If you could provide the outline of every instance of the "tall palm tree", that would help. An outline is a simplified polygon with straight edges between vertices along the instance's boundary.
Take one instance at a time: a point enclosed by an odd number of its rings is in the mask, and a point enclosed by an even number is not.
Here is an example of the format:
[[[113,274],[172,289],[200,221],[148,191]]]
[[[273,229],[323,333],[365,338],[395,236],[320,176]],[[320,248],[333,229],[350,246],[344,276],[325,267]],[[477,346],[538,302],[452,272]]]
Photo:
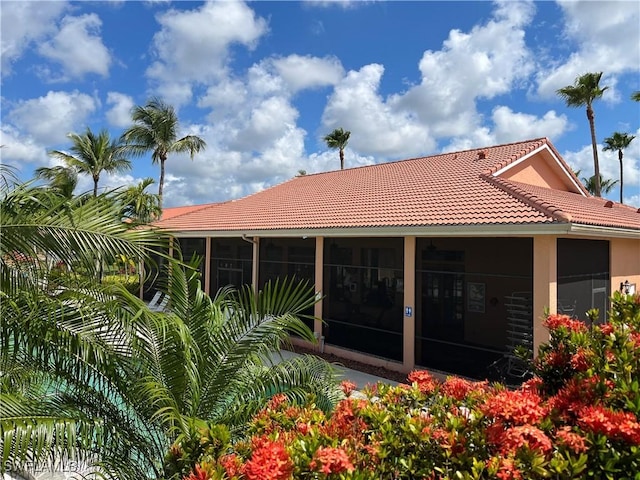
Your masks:
[[[145,178],[136,185],[129,187],[122,192],[121,199],[123,206],[123,216],[137,223],[150,223],[159,217],[161,213],[158,195],[146,192],[145,189],[154,183],[153,178]]]
[[[0,470],[30,463],[40,469],[52,460],[59,462],[82,461],[105,478],[166,479],[164,459],[174,441],[189,440],[210,422],[223,424],[231,431],[240,431],[244,421],[278,391],[295,400],[311,394],[328,409],[339,395],[330,365],[316,357],[300,357],[280,363],[271,363],[271,351],[277,351],[291,332],[310,340],[314,337],[298,316],[315,301],[312,289],[288,282],[266,286],[261,293],[224,291],[213,300],[201,291],[197,264],[187,265],[170,258],[166,289],[170,299],[170,312],[154,312],[122,286],[104,285],[72,274],[58,278],[56,288],[45,288],[48,274],[45,257],[55,257],[81,271],[95,272],[95,251],[105,258],[123,254],[131,258],[145,258],[167,246],[168,239],[153,229],[130,229],[119,220],[119,205],[103,195],[83,201],[65,199],[44,188],[42,195],[33,195],[33,187],[22,185],[0,195],[2,230],[0,249]]]
[[[36,169],[35,172],[36,178],[47,180],[51,189],[68,199],[72,197],[78,182],[78,176],[76,171],[74,168],[62,166],[56,166],[52,167],[41,167]]]
[[[591,137],[594,166],[595,190],[595,196],[601,197],[600,172],[595,127],[595,116],[593,108],[593,101],[601,97],[608,87],[600,87],[599,83],[602,76],[602,71],[595,73],[587,73],[576,78],[574,85],[567,86],[557,90],[557,94],[565,100],[568,107],[579,107],[586,106],[586,114],[589,122]]]
[[[170,153],[190,152],[192,160],[196,152],[206,149],[206,142],[196,135],[188,135],[181,138],[177,137],[178,125],[178,119],[174,108],[158,98],[153,98],[144,106],[137,106],[133,108],[132,119],[135,124],[125,131],[122,137],[127,146],[127,151],[136,156],[141,156],[152,151],[152,163],[160,163],[160,172],[158,193],[160,210],[162,209],[163,201],[163,192],[165,173],[165,163]]]
[[[606,179],[600,176],[600,183],[601,192],[606,194],[609,193],[618,181],[610,179]],[[596,181],[595,176],[588,177],[590,178],[583,177],[582,180],[583,183],[588,192],[595,196],[596,188]]]
[[[123,156],[123,151],[118,140],[111,140],[108,130],[102,130],[97,136],[88,128],[83,135],[72,133],[67,136],[73,141],[70,150],[74,155],[57,150],[49,151],[50,155],[63,161],[66,167],[74,169],[77,173],[90,175],[94,183],[93,195],[97,197],[99,179],[102,172],[120,172],[131,168],[131,162]]]
[[[345,131],[341,128],[339,128],[334,130],[323,138],[329,148],[334,149],[338,149],[339,151],[340,162],[341,170],[344,169],[344,148],[347,146],[351,131]]]
[[[634,135],[630,135],[626,133],[614,132],[614,134],[610,137],[605,138],[604,143],[603,151],[617,151],[618,155],[620,170],[620,203],[623,203],[623,150],[627,148],[631,142],[635,137]]]

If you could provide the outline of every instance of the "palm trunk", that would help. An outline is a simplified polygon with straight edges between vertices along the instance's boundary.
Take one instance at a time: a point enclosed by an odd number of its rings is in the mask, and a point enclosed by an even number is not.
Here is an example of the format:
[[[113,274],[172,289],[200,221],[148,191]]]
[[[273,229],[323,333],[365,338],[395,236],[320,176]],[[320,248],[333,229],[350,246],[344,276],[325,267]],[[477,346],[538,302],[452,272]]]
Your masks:
[[[622,150],[618,150],[619,161],[620,165],[620,203],[623,204],[623,154]]]
[[[159,188],[158,192],[159,200],[158,198],[160,211],[162,211],[163,201],[163,189],[165,173],[165,158],[160,158],[160,167]]]
[[[344,168],[344,153],[343,149],[340,149],[339,152],[340,160],[341,170],[345,169]]]
[[[94,182],[93,196],[96,197],[97,197],[98,189],[98,179],[93,178]]]
[[[601,197],[601,185],[600,176],[598,155],[596,135],[595,130],[595,116],[591,105],[587,105],[587,117],[589,121],[591,136],[592,146],[594,165],[594,173],[595,177],[594,182],[595,192],[595,196]]]

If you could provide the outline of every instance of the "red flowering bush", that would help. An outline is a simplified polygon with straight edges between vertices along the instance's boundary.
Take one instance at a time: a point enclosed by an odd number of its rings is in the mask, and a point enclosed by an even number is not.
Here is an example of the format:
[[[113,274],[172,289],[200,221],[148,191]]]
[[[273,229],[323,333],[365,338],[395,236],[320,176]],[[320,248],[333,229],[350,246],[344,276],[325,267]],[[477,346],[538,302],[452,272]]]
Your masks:
[[[254,417],[246,432],[247,438],[224,451],[206,455],[184,480],[320,479],[540,479],[544,478],[573,479],[583,478],[606,479],[638,478],[640,465],[640,297],[614,294],[609,324],[591,327],[562,315],[551,315],[545,323],[550,331],[550,341],[541,347],[534,366],[536,375],[517,389],[452,377],[441,382],[425,371],[414,371],[407,377],[411,385],[390,386],[381,384],[365,391],[366,399],[350,397],[352,386],[342,385],[347,396],[328,416],[311,404],[295,408],[283,397],[275,397],[264,410]]]

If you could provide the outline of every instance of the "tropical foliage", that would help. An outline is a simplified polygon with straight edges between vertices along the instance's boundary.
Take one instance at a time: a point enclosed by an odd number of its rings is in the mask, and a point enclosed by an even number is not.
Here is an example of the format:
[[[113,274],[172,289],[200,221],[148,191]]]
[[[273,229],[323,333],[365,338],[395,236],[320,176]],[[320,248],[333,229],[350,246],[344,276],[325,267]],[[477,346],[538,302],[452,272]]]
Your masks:
[[[118,283],[98,283],[96,258],[115,259],[124,254],[127,258],[145,259],[166,247],[169,240],[150,228],[130,228],[120,220],[120,205],[103,195],[68,200],[48,190],[18,184],[1,192],[2,234],[0,245],[0,437],[3,469],[68,468],[73,462],[82,462],[89,471],[99,472],[106,478],[167,478],[176,469],[163,458],[173,443],[188,440],[212,421],[234,433],[240,430],[243,423],[273,395],[283,393],[294,402],[313,397],[322,407],[331,409],[337,394],[331,366],[316,357],[303,357],[277,363],[270,357],[293,333],[314,340],[298,314],[314,302],[313,290],[292,281],[269,285],[261,292],[224,290],[212,300],[201,290],[196,266],[167,258],[165,293],[170,297],[169,311],[155,313]],[[59,264],[68,266],[65,274],[50,275]]]
[[[626,133],[615,132],[611,137],[607,137],[604,141],[603,151],[617,151],[618,155],[620,171],[620,176],[619,180],[620,186],[620,203],[624,203],[623,198],[623,189],[624,185],[623,174],[623,150],[628,147],[635,137]]]
[[[607,179],[609,178],[603,178],[601,174],[599,181],[601,192],[606,194],[610,192],[618,182],[617,180]],[[588,192],[595,196],[596,194],[596,180],[595,175],[588,178],[584,177],[581,179],[584,185]]]
[[[97,135],[88,128],[83,135],[72,133],[68,135],[72,143],[70,150],[72,154],[56,150],[49,152],[50,155],[63,161],[66,167],[72,169],[78,174],[85,174],[91,176],[94,184],[93,195],[97,196],[101,172],[119,172],[132,168],[129,160],[124,157],[122,148],[117,140],[111,140],[108,130],[103,130]],[[41,171],[42,176],[49,177],[48,173]]]
[[[323,138],[329,148],[339,150],[340,164],[341,170],[344,169],[344,150],[348,143],[350,137],[351,131],[346,131],[341,128],[337,128]]]
[[[121,200],[123,204],[123,216],[133,222],[146,224],[155,221],[161,214],[161,210],[158,195],[147,192],[146,189],[155,182],[150,178],[145,178],[136,185],[126,188],[122,193]]]
[[[158,193],[160,210],[162,210],[163,200],[163,191],[165,175],[165,163],[170,153],[176,153],[189,152],[192,160],[195,154],[206,148],[206,142],[196,135],[188,135],[178,138],[178,118],[174,108],[158,98],[151,98],[145,106],[136,106],[133,110],[132,115],[133,125],[124,132],[122,138],[127,146],[127,152],[135,156],[141,156],[149,152],[152,152],[152,163],[160,163],[160,172]]]
[[[557,94],[566,101],[567,106],[572,107],[586,107],[586,114],[589,122],[591,137],[594,166],[594,174],[595,184],[594,195],[600,197],[601,195],[600,174],[595,126],[595,114],[593,108],[593,102],[597,99],[601,97],[608,87],[601,87],[599,84],[602,76],[602,72],[596,73],[587,73],[576,78],[574,84],[557,90]]]
[[[441,381],[424,371],[414,371],[409,376],[410,385],[390,386],[381,383],[367,390],[365,399],[352,394],[353,385],[343,384],[346,397],[329,416],[308,403],[303,409],[291,404],[282,397],[275,397],[253,420],[245,439],[234,444],[219,430],[206,431],[202,438],[202,457],[187,479],[280,480],[295,478],[333,479],[544,479],[612,479],[637,478],[640,464],[640,296],[616,293],[612,300],[613,308],[609,323],[589,327],[584,323],[562,315],[550,315],[545,321],[551,340],[541,348],[534,366],[537,375],[517,389],[454,377]],[[175,447],[171,455],[180,455],[181,450]]]
[[[50,189],[66,198],[71,199],[78,182],[78,177],[77,172],[74,168],[62,166],[56,166],[54,167],[41,167],[36,169],[35,172],[36,177],[47,181]]]

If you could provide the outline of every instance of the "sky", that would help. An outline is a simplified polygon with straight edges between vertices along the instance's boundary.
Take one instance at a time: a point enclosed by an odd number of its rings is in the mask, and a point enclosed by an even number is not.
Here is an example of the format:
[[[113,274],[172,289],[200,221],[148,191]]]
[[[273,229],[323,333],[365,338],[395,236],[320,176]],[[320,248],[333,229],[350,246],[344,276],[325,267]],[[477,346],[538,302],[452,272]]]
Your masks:
[[[107,129],[115,139],[131,124],[131,108],[157,96],[177,109],[181,135],[199,135],[208,146],[191,160],[188,155],[172,154],[166,162],[164,207],[217,202],[241,197],[290,179],[302,170],[311,173],[340,169],[338,151],[328,149],[322,138],[338,127],[352,132],[345,154],[346,168],[543,137],[548,137],[571,167],[585,177],[593,174],[590,134],[584,108],[569,108],[555,92],[586,72],[604,72],[600,84],[609,88],[594,105],[601,172],[605,178],[619,179],[618,153],[602,151],[602,140],[617,131],[638,136],[624,153],[624,202],[640,207],[640,103],[630,101],[631,93],[640,90],[640,1],[501,2],[371,1],[214,1],[210,2],[164,1],[1,1],[1,107],[0,152],[2,164],[18,167],[21,180],[31,179],[35,168],[59,164],[46,152],[69,149],[68,133]],[[135,184],[149,176],[157,182],[149,189],[156,192],[159,169],[148,156],[132,159],[132,170],[100,177],[100,191]],[[76,192],[92,190],[91,178],[82,177]],[[605,197],[620,200],[617,184]]]

